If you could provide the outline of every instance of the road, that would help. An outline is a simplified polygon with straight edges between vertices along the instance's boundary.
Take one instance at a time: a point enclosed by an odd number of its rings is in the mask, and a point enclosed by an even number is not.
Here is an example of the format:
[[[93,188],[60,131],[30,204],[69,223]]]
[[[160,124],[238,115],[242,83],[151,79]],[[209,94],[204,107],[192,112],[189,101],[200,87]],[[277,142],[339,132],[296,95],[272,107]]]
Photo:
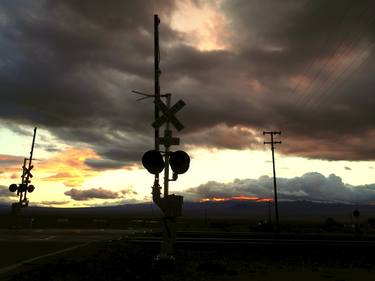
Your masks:
[[[26,264],[36,263],[41,260],[86,247],[91,244],[97,242],[103,242],[117,240],[139,233],[144,233],[144,230],[139,230],[95,229],[20,229],[14,230],[0,229],[0,247],[2,251],[0,258],[0,275],[4,274]]]
[[[6,230],[2,229],[4,230],[0,230],[0,242],[9,241],[27,242],[48,241],[80,242],[101,241],[105,240],[118,239],[123,236],[136,234],[145,232],[145,230],[119,229],[121,230],[115,229],[38,229]]]

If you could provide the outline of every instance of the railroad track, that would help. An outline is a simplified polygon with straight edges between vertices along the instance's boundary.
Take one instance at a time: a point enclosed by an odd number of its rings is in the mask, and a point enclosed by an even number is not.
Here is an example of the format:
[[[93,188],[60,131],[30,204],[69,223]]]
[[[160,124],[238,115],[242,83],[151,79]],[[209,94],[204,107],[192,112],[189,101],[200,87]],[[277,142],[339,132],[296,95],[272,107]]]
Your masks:
[[[176,243],[178,245],[223,245],[254,246],[267,245],[290,246],[302,246],[306,247],[323,246],[337,246],[368,247],[375,247],[375,240],[372,238],[362,238],[343,236],[313,236],[306,238],[301,238],[301,235],[297,236],[289,235],[279,235],[269,234],[264,237],[258,234],[240,233],[210,232],[182,232],[177,234]],[[156,243],[161,243],[162,239],[160,233],[154,233],[153,235],[133,236],[124,237],[125,240],[134,243]]]

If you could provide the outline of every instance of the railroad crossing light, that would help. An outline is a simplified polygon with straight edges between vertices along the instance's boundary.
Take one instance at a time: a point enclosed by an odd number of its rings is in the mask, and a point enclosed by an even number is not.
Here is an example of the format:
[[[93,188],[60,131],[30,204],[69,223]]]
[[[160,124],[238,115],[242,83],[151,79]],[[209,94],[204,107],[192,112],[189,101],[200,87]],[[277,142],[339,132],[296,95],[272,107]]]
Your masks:
[[[142,161],[143,166],[147,169],[149,173],[154,174],[159,174],[164,168],[165,163],[164,162],[163,158],[160,152],[155,150],[150,150],[143,154]]]
[[[17,191],[18,187],[17,184],[11,184],[9,187],[9,191],[12,192],[13,192]]]
[[[34,191],[35,187],[33,185],[29,185],[27,188],[27,190],[30,194],[31,193]]]
[[[189,169],[190,159],[189,155],[186,152],[179,150],[180,151],[172,152],[170,155],[169,163],[174,173],[178,174],[182,174],[186,172]]]

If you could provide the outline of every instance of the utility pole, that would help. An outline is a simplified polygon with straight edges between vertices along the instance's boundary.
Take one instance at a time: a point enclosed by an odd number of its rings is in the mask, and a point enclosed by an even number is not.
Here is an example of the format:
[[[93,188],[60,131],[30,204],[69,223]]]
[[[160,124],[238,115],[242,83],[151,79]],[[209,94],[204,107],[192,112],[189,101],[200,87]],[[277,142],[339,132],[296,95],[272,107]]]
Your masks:
[[[270,135],[271,139],[271,141],[264,141],[264,144],[270,144],[271,146],[272,156],[273,168],[273,172],[274,192],[275,209],[276,225],[276,229],[279,234],[280,229],[279,220],[278,204],[277,193],[276,175],[275,166],[275,161],[274,154],[275,144],[281,144],[281,141],[274,141],[274,135],[280,135],[281,133],[281,131],[263,131],[263,135]]]
[[[267,200],[268,212],[268,225],[272,224],[271,223],[271,200]]]

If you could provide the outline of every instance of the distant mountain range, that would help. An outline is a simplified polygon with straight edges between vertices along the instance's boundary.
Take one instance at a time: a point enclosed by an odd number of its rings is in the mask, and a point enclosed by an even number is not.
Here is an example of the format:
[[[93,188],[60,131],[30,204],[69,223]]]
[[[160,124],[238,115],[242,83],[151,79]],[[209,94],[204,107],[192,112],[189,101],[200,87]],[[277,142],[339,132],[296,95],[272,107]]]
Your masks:
[[[357,208],[360,212],[360,218],[364,219],[371,218],[375,218],[375,205],[354,205],[334,203],[319,203],[307,201],[292,201],[290,202],[279,202],[279,209],[280,218],[291,220],[317,220],[321,221],[329,217],[337,219],[351,220],[353,217],[353,211]],[[268,216],[269,212],[269,203],[249,201],[235,201],[213,202],[184,202],[183,209],[183,217],[231,218],[265,220]],[[72,215],[89,216],[112,216],[159,217],[161,213],[158,207],[151,203],[139,203],[137,204],[132,204],[113,206],[78,208],[63,208],[35,207],[31,206],[23,210],[23,214],[28,215],[43,215],[66,216]],[[0,205],[0,214],[5,214],[10,212],[10,205]],[[270,204],[272,217],[274,217],[274,205]]]

